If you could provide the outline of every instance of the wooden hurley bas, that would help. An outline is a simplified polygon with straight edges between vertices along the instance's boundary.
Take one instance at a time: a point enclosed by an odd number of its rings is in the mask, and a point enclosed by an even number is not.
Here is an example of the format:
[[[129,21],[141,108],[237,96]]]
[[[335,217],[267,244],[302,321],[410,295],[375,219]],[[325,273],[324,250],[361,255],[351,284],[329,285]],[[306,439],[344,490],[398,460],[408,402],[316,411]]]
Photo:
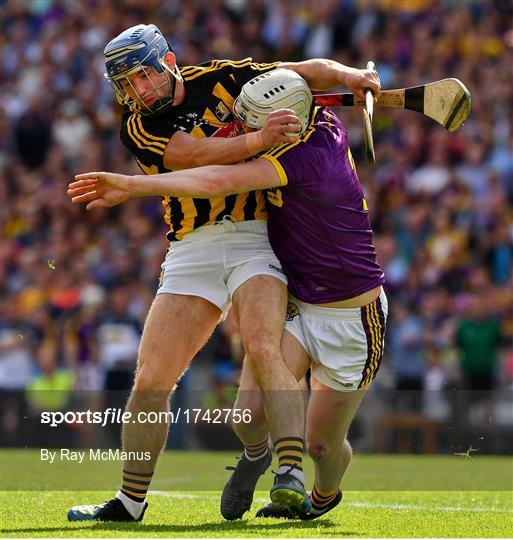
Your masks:
[[[453,132],[460,128],[469,116],[471,108],[471,94],[462,82],[454,78],[448,78],[423,85],[401,89],[383,90],[379,96],[375,106],[385,108],[407,109],[415,111],[425,115],[446,128],[449,132]],[[366,101],[350,93],[338,93],[334,94],[318,94],[313,97],[317,105],[331,106],[364,107]]]

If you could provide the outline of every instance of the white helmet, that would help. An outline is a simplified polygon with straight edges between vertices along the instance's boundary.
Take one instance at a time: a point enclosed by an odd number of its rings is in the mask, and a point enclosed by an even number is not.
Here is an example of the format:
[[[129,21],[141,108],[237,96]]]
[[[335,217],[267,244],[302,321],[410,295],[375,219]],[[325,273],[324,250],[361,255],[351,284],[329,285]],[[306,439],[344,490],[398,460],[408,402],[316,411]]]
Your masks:
[[[279,109],[292,109],[301,122],[301,134],[308,128],[313,99],[312,94],[305,80],[297,73],[289,69],[279,68],[257,76],[246,83],[234,103],[234,112],[241,121],[249,127],[255,129],[262,129],[269,113]],[[299,135],[297,132],[290,135]]]

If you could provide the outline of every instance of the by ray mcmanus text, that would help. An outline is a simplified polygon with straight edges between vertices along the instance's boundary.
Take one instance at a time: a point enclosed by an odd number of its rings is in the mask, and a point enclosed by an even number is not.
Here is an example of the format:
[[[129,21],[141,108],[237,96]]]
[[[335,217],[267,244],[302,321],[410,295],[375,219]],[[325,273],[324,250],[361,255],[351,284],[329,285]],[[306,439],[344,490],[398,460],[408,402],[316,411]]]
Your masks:
[[[151,452],[128,452],[117,449],[99,449],[101,448],[82,450],[73,450],[68,448],[54,449],[40,448],[40,460],[51,464],[57,462],[75,462],[81,464],[86,460],[91,461],[125,461],[129,460],[148,461],[151,459]]]

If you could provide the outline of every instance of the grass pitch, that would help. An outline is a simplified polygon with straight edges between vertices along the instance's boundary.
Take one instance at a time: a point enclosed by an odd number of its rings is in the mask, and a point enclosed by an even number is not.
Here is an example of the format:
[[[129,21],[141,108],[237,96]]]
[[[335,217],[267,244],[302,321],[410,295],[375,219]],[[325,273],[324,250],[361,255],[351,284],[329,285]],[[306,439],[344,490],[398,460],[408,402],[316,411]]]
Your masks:
[[[356,456],[344,485],[344,499],[337,508],[319,519],[309,522],[292,522],[284,520],[256,519],[254,515],[257,509],[268,502],[268,491],[257,491],[252,509],[239,521],[225,522],[219,514],[219,487],[229,475],[223,466],[234,462],[234,453],[166,453],[162,458],[148,500],[150,504],[143,522],[136,524],[70,523],[66,519],[66,509],[76,504],[96,503],[110,498],[118,486],[119,462],[108,464],[113,476],[99,484],[104,491],[28,491],[27,483],[29,479],[45,489],[56,489],[50,479],[57,481],[57,470],[74,490],[72,474],[85,469],[68,470],[61,464],[52,469],[28,469],[24,460],[33,455],[15,450],[2,452],[2,488],[0,510],[0,523],[3,537],[291,537],[300,538],[325,537],[510,537],[513,530],[513,504],[510,490],[512,463],[510,458],[477,457],[470,461],[456,457],[386,456]],[[259,483],[260,490],[270,487],[273,477],[268,473]],[[472,477],[481,478],[479,487],[464,483]],[[400,471],[408,486],[398,487]],[[313,472],[309,466],[306,477],[313,479]],[[439,480],[437,485],[432,478],[436,470]],[[210,483],[216,490],[207,490],[203,486]],[[421,484],[428,486],[429,491],[418,489]],[[85,475],[94,478],[94,468]],[[17,484],[25,490],[15,490]]]

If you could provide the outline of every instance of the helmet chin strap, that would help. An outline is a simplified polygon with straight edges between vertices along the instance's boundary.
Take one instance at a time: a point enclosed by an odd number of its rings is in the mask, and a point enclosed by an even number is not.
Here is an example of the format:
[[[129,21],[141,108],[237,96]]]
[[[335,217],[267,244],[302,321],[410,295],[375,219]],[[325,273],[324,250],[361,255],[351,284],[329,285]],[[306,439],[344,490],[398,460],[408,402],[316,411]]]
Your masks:
[[[171,93],[171,98],[169,104],[169,105],[173,105],[175,100],[176,89],[176,85],[177,79],[175,75],[174,74],[170,77],[172,78],[171,88],[170,95]]]

